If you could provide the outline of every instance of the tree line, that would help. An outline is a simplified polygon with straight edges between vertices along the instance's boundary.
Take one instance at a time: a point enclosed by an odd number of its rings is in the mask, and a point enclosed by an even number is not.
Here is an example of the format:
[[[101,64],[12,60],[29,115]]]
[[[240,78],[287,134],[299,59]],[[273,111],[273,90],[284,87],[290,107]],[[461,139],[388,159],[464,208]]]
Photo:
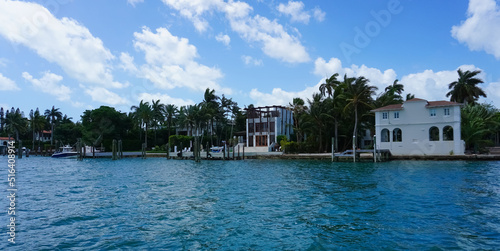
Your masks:
[[[73,144],[80,138],[85,144],[94,146],[109,145],[114,138],[125,141],[124,150],[138,150],[143,142],[149,148],[166,144],[173,135],[183,134],[187,137],[200,135],[204,144],[221,145],[223,141],[229,142],[235,134],[246,130],[246,111],[230,98],[216,95],[215,90],[206,89],[202,101],[196,104],[177,107],[175,104],[164,104],[159,100],[141,101],[127,112],[117,111],[114,107],[104,106],[96,109],[84,111],[79,122],[74,123],[67,115],[63,115],[59,108],[46,109],[42,114],[38,108],[30,111],[29,116],[25,116],[19,109],[0,110],[0,136],[10,136],[28,141],[34,147],[42,144],[54,147],[58,144]],[[370,80],[362,76],[357,77],[341,76],[337,73],[329,77],[309,99],[295,98],[287,105],[294,113],[294,133],[290,139],[294,144],[294,152],[324,152],[331,151],[331,139],[334,138],[334,148],[339,151],[360,146],[367,131],[374,132],[375,124],[373,109],[393,104],[400,104],[415,97],[412,93],[403,97],[404,85],[397,80],[383,90],[380,94],[376,95],[377,87],[370,85]],[[449,91],[446,95],[452,101],[463,103],[462,112],[462,138],[466,143],[467,150],[482,151],[487,146],[493,145],[493,140],[500,128],[500,112],[491,104],[478,104],[478,98],[487,96],[479,86],[483,81],[477,77],[480,71],[464,71],[458,69],[458,80],[449,84]],[[43,131],[51,131],[50,142],[36,141],[37,136]],[[30,144],[24,143],[27,148]]]

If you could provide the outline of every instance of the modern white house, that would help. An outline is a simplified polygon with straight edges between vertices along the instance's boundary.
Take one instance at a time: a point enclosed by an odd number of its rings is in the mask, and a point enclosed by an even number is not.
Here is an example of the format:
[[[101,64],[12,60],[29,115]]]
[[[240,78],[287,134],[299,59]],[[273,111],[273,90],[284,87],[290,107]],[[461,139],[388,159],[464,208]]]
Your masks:
[[[460,108],[462,104],[454,102],[444,101],[429,101],[422,99],[414,98],[401,104],[391,105],[372,110],[375,114],[376,144],[377,149],[385,149],[390,150],[393,155],[463,155],[465,151],[465,144],[461,137],[461,119]]]
[[[246,146],[245,151],[252,152],[264,152],[273,151],[272,147],[277,140],[277,136],[284,135],[290,140],[290,135],[293,134],[293,112],[289,108],[281,106],[264,106],[266,107],[247,108],[246,131]]]

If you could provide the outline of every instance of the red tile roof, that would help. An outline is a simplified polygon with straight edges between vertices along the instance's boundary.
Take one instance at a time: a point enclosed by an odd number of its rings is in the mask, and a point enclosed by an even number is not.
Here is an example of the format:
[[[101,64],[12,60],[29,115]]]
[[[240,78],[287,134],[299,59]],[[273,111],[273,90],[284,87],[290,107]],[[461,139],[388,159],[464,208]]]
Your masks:
[[[449,106],[453,106],[462,105],[461,103],[446,101],[429,101],[422,99],[416,98],[405,101],[404,103],[409,102],[423,101],[427,102],[426,108],[427,107],[436,107]],[[385,111],[398,110],[402,110],[403,108],[403,104],[392,104],[394,105],[390,105],[382,107],[372,110],[372,112]]]
[[[453,106],[462,105],[461,103],[446,101],[429,101],[427,107],[432,107],[449,106]]]
[[[402,109],[402,104],[392,104],[394,105],[390,105],[379,108],[372,110],[372,112],[380,111],[393,110],[402,110],[403,108]]]
[[[0,140],[9,140],[9,137],[0,137]],[[14,140],[14,137],[11,137],[10,140]]]

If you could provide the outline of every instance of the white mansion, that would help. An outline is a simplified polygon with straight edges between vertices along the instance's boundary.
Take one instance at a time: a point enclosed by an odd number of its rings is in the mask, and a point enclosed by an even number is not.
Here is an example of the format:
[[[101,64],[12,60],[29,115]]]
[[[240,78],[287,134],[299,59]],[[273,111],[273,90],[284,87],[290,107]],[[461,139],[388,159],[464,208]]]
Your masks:
[[[416,98],[406,101],[402,104],[391,105],[372,110],[375,114],[376,143],[377,149],[385,149],[390,150],[393,155],[463,155],[465,150],[465,143],[461,139],[461,121],[460,106],[463,104],[446,101],[428,101],[421,99]]]

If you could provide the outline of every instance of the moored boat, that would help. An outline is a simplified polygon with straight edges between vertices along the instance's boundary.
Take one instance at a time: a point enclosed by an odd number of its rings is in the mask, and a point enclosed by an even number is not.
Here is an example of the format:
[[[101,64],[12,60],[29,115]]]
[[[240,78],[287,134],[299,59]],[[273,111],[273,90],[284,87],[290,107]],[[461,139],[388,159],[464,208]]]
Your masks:
[[[57,152],[52,155],[53,158],[76,158],[78,153],[72,149],[74,148],[66,144],[66,146],[61,147],[60,146],[61,150]]]

